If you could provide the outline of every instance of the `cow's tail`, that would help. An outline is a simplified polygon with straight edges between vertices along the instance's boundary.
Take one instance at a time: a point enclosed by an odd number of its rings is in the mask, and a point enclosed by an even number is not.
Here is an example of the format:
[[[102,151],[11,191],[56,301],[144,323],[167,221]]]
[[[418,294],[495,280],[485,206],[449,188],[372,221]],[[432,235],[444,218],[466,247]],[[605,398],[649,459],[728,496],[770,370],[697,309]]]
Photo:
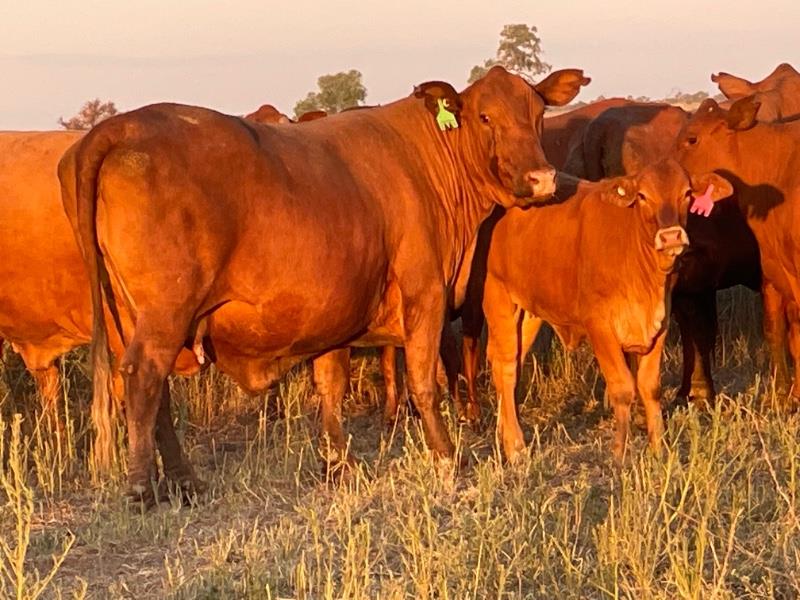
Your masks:
[[[64,181],[66,155],[58,169],[63,192],[74,186],[75,202],[71,207],[65,205],[85,261],[90,281],[93,319],[92,329],[91,356],[93,380],[92,418],[96,432],[93,454],[93,463],[97,473],[108,473],[117,462],[116,441],[116,412],[113,397],[113,381],[111,355],[104,306],[104,291],[111,312],[119,326],[118,312],[113,304],[113,297],[110,293],[109,276],[98,241],[96,220],[99,171],[107,155],[124,134],[124,117],[116,117],[99,125],[79,142],[74,157],[74,172],[72,181]]]

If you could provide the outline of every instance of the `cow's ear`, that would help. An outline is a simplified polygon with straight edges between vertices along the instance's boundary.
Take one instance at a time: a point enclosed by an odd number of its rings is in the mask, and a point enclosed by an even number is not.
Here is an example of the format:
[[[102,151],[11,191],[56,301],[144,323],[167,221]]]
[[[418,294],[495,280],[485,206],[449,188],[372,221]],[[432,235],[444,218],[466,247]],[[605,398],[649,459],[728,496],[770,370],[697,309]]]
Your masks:
[[[636,200],[638,191],[638,184],[635,178],[631,176],[613,178],[605,183],[599,193],[601,199],[606,202],[613,205],[623,207],[629,207],[633,205]]]
[[[728,99],[733,100],[746,96],[751,95],[755,90],[752,83],[739,77],[721,71],[719,74],[711,74],[711,81],[717,84],[720,90]]]
[[[732,195],[734,190],[732,185],[726,178],[712,172],[691,176],[691,188],[692,196],[696,199],[705,195],[712,202],[716,202]]]
[[[738,131],[749,129],[755,125],[757,121],[757,114],[761,103],[755,100],[755,96],[751,95],[740,99],[734,102],[728,111],[726,120],[729,128]]]
[[[546,105],[553,106],[562,106],[567,104],[574,99],[582,86],[588,85],[591,81],[590,77],[585,77],[581,69],[563,69],[552,73],[539,83],[533,86],[536,91],[543,99]]]
[[[459,93],[448,83],[440,81],[430,81],[415,86],[413,94],[416,98],[423,99],[426,109],[432,114],[441,130],[458,128],[460,122],[459,117],[463,104]]]

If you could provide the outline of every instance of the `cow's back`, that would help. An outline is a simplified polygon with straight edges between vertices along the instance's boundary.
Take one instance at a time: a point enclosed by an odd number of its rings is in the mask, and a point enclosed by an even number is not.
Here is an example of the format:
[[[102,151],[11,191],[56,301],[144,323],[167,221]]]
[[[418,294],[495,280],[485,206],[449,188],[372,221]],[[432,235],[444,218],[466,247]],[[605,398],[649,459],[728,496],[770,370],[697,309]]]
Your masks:
[[[680,108],[664,104],[632,103],[624,106],[612,107],[599,114],[585,129],[581,146],[575,148],[568,160],[568,171],[575,176],[594,181],[604,178],[636,173],[646,166],[667,156],[673,148],[677,136],[687,119],[687,113]]]
[[[551,116],[547,116],[544,121],[544,129],[542,139],[542,146],[548,159],[556,169],[563,170],[567,162],[567,158],[575,147],[580,145],[585,129],[593,119],[603,112],[613,107],[626,105],[630,101],[620,98],[613,98],[594,102],[576,109]]]
[[[45,363],[70,348],[88,341],[90,334],[90,309],[88,280],[75,238],[62,206],[60,185],[57,176],[58,161],[66,150],[83,135],[76,132],[1,132],[0,137],[0,220],[3,224],[0,246],[0,335],[24,350],[28,348],[27,358],[40,356]]]

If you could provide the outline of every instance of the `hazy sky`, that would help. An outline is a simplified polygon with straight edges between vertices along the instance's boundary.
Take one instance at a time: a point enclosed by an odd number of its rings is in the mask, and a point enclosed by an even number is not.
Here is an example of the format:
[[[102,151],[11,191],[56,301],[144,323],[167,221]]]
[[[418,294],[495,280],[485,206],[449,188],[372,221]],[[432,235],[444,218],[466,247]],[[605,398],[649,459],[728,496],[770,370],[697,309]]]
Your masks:
[[[363,72],[369,103],[385,102],[407,95],[415,82],[442,78],[462,88],[471,67],[494,54],[500,29],[509,22],[537,25],[547,61],[555,67],[581,67],[594,79],[581,98],[629,94],[663,97],[676,87],[684,91],[715,90],[709,79],[711,71],[725,70],[758,80],[784,60],[800,67],[800,3],[795,0],[728,0],[724,3],[695,0],[650,1],[646,0],[409,0],[275,1],[239,0],[0,0],[0,129],[55,129],[58,116],[70,116],[89,98],[113,99],[121,110],[165,100],[187,102],[241,115],[269,101],[290,114],[296,100],[315,88],[318,75],[354,68]]]

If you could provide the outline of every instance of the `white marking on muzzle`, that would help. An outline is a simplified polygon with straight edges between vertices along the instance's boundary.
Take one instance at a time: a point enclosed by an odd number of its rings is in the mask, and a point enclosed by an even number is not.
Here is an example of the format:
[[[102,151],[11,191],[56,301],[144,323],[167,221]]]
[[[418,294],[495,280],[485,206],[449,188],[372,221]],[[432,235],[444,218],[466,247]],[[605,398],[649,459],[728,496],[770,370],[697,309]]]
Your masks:
[[[665,246],[661,236],[668,236],[671,234],[677,234],[678,240],[678,245],[671,245],[669,250],[675,251],[676,254],[682,252],[684,247],[689,245],[689,240],[686,232],[681,226],[678,225],[660,229],[655,233],[655,250],[660,251],[665,250]]]

